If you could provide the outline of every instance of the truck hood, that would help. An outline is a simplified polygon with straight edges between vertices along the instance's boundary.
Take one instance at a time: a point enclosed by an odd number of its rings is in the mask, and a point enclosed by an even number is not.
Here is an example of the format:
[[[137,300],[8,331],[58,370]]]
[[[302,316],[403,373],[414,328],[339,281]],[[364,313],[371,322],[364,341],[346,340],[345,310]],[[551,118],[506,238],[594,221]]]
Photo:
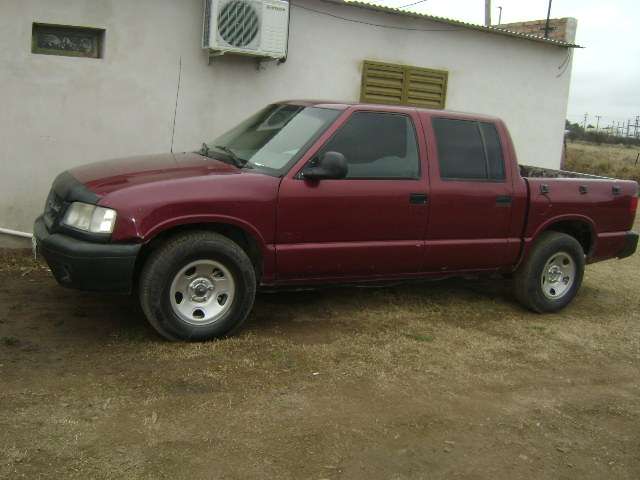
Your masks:
[[[71,175],[100,197],[116,191],[133,186],[175,179],[213,175],[238,175],[244,171],[224,162],[200,155],[196,153],[161,154],[131,157],[103,161],[81,166],[70,170]]]

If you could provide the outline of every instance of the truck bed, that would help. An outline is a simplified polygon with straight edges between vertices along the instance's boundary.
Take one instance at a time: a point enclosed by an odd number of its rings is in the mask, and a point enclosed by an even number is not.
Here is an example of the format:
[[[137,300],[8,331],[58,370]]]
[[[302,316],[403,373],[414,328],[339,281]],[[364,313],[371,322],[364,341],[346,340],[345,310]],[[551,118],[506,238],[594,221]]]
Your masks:
[[[573,235],[582,236],[585,244],[590,246],[586,250],[589,262],[614,257],[624,246],[626,232],[631,229],[634,219],[632,200],[637,194],[637,182],[574,172],[530,166],[519,165],[520,174],[527,186],[529,208],[524,232],[525,244],[534,238],[552,223],[556,223],[555,228],[561,231],[575,229],[576,224],[580,224],[582,233]]]

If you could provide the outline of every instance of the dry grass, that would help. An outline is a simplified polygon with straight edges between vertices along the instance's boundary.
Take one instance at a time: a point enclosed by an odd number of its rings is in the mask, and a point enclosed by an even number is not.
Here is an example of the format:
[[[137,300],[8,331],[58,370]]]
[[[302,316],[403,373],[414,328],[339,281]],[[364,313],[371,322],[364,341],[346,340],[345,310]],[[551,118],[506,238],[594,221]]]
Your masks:
[[[507,283],[492,280],[439,282],[382,289],[343,289],[260,295],[245,331],[233,339],[197,344],[163,342],[148,328],[133,300],[77,292],[58,288],[47,274],[29,264],[20,269],[15,261],[0,273],[0,478],[169,478],[290,479],[555,478],[640,479],[640,382],[640,295],[637,287],[640,254],[628,259],[589,265],[580,295],[570,307],[558,314],[536,315],[514,303]]]
[[[583,142],[569,142],[567,145],[567,155],[564,166],[565,170],[573,171],[617,178],[634,180],[640,183],[640,161],[635,165],[637,154],[640,153],[640,147],[617,145],[599,145]]]

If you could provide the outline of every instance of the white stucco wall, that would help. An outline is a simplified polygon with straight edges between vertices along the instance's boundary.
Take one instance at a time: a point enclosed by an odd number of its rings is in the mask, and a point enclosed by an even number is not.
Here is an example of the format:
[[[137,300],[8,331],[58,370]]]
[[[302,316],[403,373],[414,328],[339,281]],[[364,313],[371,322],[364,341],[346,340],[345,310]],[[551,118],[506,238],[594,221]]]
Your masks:
[[[236,56],[220,57],[208,66],[207,54],[200,49],[202,0],[0,0],[0,227],[29,231],[34,218],[40,213],[52,179],[58,172],[81,164],[114,157],[169,151],[176,89],[178,60],[182,57],[182,80],[175,137],[175,151],[194,149],[270,101],[289,98],[359,99],[362,61],[368,59],[449,70],[447,109],[500,115],[509,125],[521,163],[559,167],[571,69],[558,78],[559,68],[569,53],[565,48],[458,28],[448,31],[440,24],[312,0],[297,0],[292,7],[288,62],[257,71],[255,60]],[[31,54],[30,50],[32,22],[106,28],[105,56],[102,60]],[[405,31],[348,22],[299,8],[305,6],[361,21],[437,31]]]

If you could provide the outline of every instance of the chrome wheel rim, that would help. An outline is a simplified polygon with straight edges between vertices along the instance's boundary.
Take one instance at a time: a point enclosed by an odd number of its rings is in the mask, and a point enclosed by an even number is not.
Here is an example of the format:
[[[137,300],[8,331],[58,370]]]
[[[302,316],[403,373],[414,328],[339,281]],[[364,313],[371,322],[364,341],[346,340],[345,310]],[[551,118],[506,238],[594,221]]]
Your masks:
[[[192,325],[207,325],[218,321],[230,308],[233,302],[236,289],[235,281],[229,270],[219,262],[211,260],[197,260],[186,265],[175,275],[170,288],[170,303],[175,314],[184,321]]]
[[[561,298],[569,292],[575,280],[576,272],[577,271],[575,262],[571,256],[565,252],[559,252],[552,255],[546,263],[543,269],[541,277],[541,283],[542,291],[546,298],[553,300],[557,300]]]

